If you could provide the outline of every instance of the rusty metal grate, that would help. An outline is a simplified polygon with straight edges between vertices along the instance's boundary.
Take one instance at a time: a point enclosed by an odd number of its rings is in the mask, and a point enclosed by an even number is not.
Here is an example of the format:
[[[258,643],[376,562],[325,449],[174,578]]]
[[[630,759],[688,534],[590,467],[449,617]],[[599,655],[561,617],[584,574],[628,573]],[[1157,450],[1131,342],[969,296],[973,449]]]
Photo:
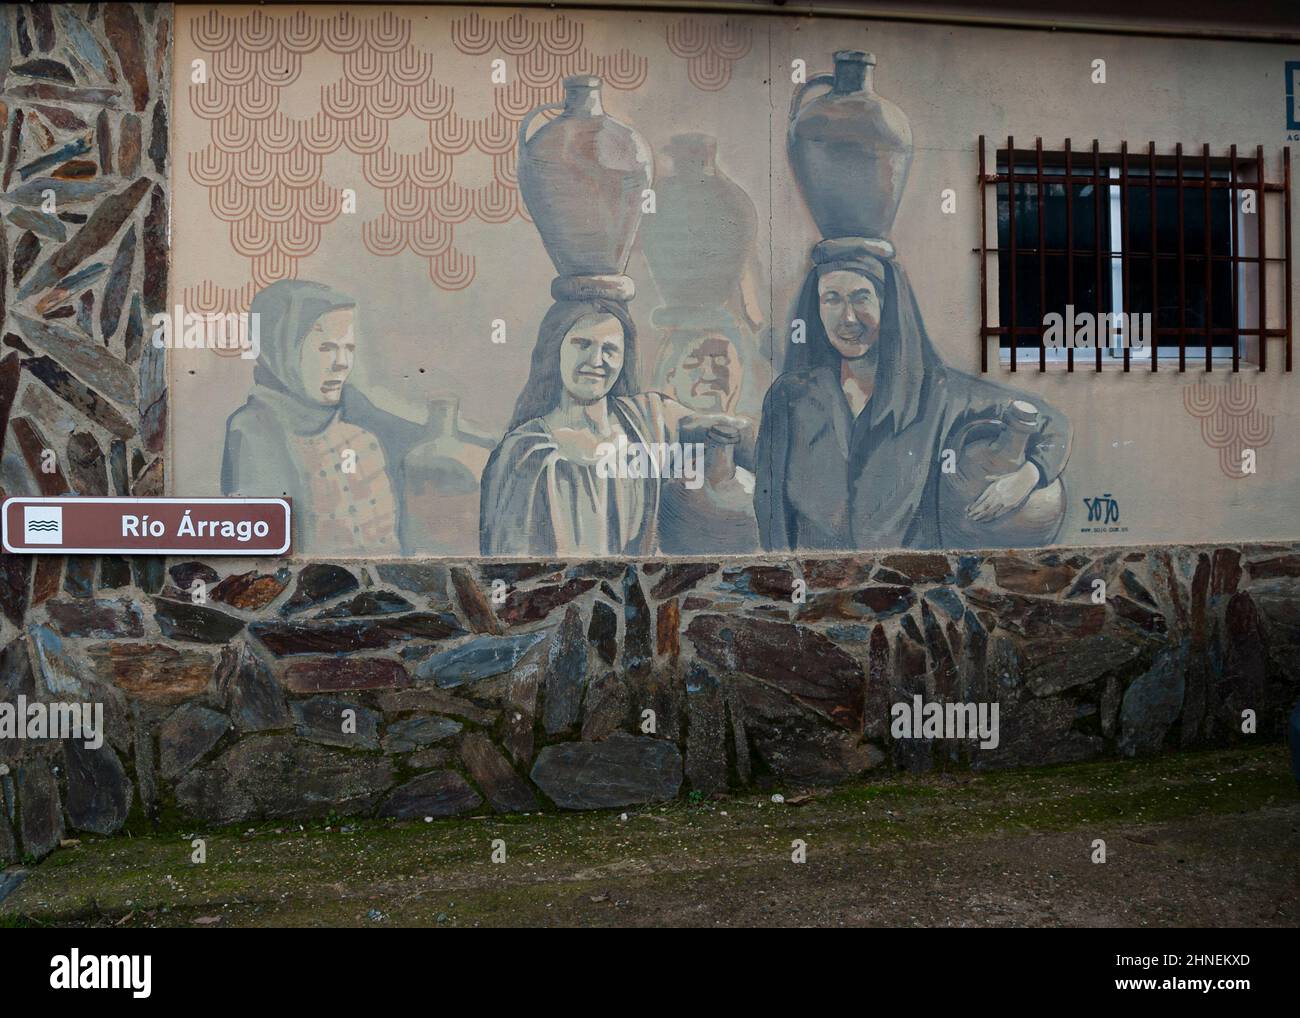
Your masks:
[[[1118,152],[1102,152],[1098,141],[1080,153],[1067,138],[1062,150],[1045,152],[1040,137],[1032,149],[1017,149],[1013,136],[995,154],[998,172],[988,173],[985,136],[979,136],[981,371],[989,371],[988,340],[996,337],[1014,373],[1024,348],[1046,371],[1049,357],[1044,319],[1048,305],[1049,266],[1063,261],[1065,301],[1072,306],[1077,297],[1099,313],[1121,310],[1125,318],[1150,312],[1153,327],[1147,341],[1152,372],[1176,349],[1178,370],[1186,371],[1189,350],[1211,372],[1217,353],[1238,372],[1243,359],[1267,370],[1269,340],[1284,340],[1284,370],[1291,371],[1292,313],[1290,167],[1289,147],[1282,150],[1281,181],[1267,179],[1264,147],[1257,146],[1253,157],[1239,157],[1236,145],[1225,155],[1213,156],[1207,143],[1197,155],[1185,155],[1181,143],[1170,153],[1158,153],[1154,141],[1132,155],[1125,141]],[[1058,189],[1063,195],[1064,245],[1053,246],[1046,240],[1049,198]],[[1280,266],[1284,282],[1279,325],[1268,327],[1269,266]],[[1108,356],[1122,358],[1123,371],[1131,370],[1132,351],[1126,343],[1119,355],[1099,344],[1081,352],[1100,371]],[[1282,242],[1280,255],[1269,255],[1269,195],[1281,206]],[[998,262],[999,324],[989,322],[989,257]],[[998,213],[998,243],[988,245],[989,189]],[[1201,249],[1189,251],[1188,211],[1200,221]],[[1036,289],[1038,314],[1032,322],[1023,321],[1022,307]],[[1091,244],[1080,240],[1075,218],[1090,220]],[[1017,206],[1035,205],[1032,222],[1017,221]],[[1064,350],[1066,371],[1075,370],[1076,349]],[[1215,249],[1216,220],[1222,220],[1220,242],[1227,250]],[[1146,238],[1130,221],[1148,218]],[[1241,211],[1249,191],[1255,199],[1252,212]],[[1190,282],[1201,294],[1189,294],[1189,268],[1198,274]],[[1253,290],[1242,278],[1253,265]],[[1252,321],[1244,321],[1252,301],[1257,309]],[[1177,212],[1161,225],[1172,200]],[[1027,230],[1032,239],[1028,246],[1020,242]],[[1250,231],[1247,214],[1257,219]]]

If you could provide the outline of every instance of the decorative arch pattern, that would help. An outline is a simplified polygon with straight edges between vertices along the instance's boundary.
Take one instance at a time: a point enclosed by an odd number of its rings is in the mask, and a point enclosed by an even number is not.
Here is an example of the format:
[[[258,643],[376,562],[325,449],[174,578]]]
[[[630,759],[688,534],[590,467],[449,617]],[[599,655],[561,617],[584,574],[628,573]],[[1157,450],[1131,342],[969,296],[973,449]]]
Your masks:
[[[1200,420],[1202,440],[1211,448],[1218,450],[1221,473],[1230,478],[1239,479],[1248,475],[1242,471],[1243,454],[1246,449],[1258,449],[1268,444],[1273,436],[1273,416],[1265,414],[1257,407],[1258,386],[1234,374],[1223,385],[1214,385],[1202,378],[1184,389],[1184,407],[1190,415]]]
[[[491,226],[528,218],[517,188],[517,126],[529,109],[562,100],[562,78],[576,74],[599,74],[610,87],[627,90],[643,85],[649,61],[625,48],[599,55],[584,48],[582,22],[562,15],[467,13],[451,22],[451,41],[463,55],[503,57],[511,71],[508,84],[493,87],[493,110],[479,117],[457,111],[454,87],[437,79],[437,56],[412,44],[412,20],[392,11],[316,15],[304,9],[281,15],[261,9],[234,16],[213,9],[191,23],[191,37],[208,61],[207,81],[188,86],[190,111],[209,123],[209,143],[187,158],[189,177],[207,189],[212,214],[228,225],[231,247],[249,262],[252,283],[226,291],[207,280],[185,294],[217,309],[245,310],[254,291],[280,278],[297,278],[299,263],[319,248],[322,234],[341,214],[345,189],[326,181],[325,157],[344,149],[361,157],[363,180],[383,193],[383,211],[361,224],[362,244],[371,255],[392,258],[407,252],[427,260],[429,279],[442,290],[461,290],[475,279],[475,257],[456,246],[456,227],[473,219]],[[281,112],[281,91],[300,80],[304,57],[322,48],[341,57],[342,76],[320,88],[320,108],[310,117],[295,119]],[[417,153],[395,152],[390,145],[390,126],[408,117],[424,122],[428,143]],[[483,185],[457,179],[460,157],[490,158],[493,177]]]
[[[752,28],[748,25],[714,19],[687,18],[668,24],[666,31],[668,49],[676,56],[687,61],[687,77],[695,87],[705,91],[720,91],[729,84],[735,64],[750,53],[752,46]]]

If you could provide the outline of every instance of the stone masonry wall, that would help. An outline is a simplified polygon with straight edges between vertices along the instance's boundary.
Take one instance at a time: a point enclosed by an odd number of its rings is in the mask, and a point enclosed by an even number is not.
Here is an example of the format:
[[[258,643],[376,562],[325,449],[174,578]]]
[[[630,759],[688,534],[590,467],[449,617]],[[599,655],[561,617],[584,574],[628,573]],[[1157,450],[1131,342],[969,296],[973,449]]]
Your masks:
[[[172,25],[170,4],[33,4],[0,6],[0,320],[0,495],[162,495],[167,405],[163,352],[146,341],[145,321],[166,306],[168,270],[168,142]],[[87,755],[68,747],[65,763],[52,763],[61,747],[5,742],[0,753],[0,861],[19,852],[12,831],[17,823],[23,851],[41,856],[65,822],[87,830],[111,829],[128,793],[118,753]],[[29,607],[62,596],[93,604],[96,586],[156,588],[162,575],[160,560],[0,556],[0,690],[7,701],[30,685],[25,640],[34,639]],[[74,687],[41,687],[46,696],[67,698]],[[73,684],[92,680],[75,670]]]
[[[610,807],[757,785],[789,788],[831,783],[875,769],[985,768],[1054,763],[1240,741],[1242,710],[1256,711],[1260,738],[1277,739],[1300,688],[1300,547],[1269,546],[977,555],[905,554],[763,563],[309,563],[135,560],[143,588],[110,557],[81,571],[68,562],[60,584],[7,595],[0,698],[103,702],[108,739],[94,752],[75,742],[1,741],[0,858],[48,853],[68,831],[113,832],[129,820],[177,814],[212,823],[344,813],[408,818],[473,812]],[[890,706],[917,694],[931,701],[999,702],[1000,745],[890,738]],[[1106,581],[1106,603],[1091,601],[1096,578]],[[646,710],[654,711],[653,735],[643,732]]]

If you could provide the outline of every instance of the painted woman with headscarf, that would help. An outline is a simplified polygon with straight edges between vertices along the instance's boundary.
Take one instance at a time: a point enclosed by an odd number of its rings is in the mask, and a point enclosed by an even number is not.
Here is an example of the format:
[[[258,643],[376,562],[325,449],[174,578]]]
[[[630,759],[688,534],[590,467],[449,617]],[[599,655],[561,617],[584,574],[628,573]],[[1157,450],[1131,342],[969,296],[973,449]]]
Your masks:
[[[615,299],[558,300],[543,319],[532,357],[529,378],[519,398],[507,434],[491,456],[483,474],[480,509],[482,553],[486,555],[643,555],[655,552],[662,477],[601,469],[608,450],[621,444],[644,449],[701,442],[738,443],[744,450],[749,421],[729,415],[695,413],[662,394],[639,392],[636,380],[636,333],[625,304]]]
[[[804,342],[791,342],[784,373],[774,382],[765,399],[756,454],[755,505],[763,548],[775,551],[827,549],[936,548],[945,546],[945,522],[956,533],[955,521],[941,518],[939,488],[944,451],[962,427],[973,421],[998,417],[1011,400],[1023,400],[1036,407],[1041,425],[1028,442],[1025,463],[1014,472],[994,478],[966,509],[963,524],[998,520],[1020,508],[1035,490],[1052,484],[1065,466],[1071,442],[1068,419],[1039,399],[946,366],[931,343],[907,277],[887,241],[845,237],[822,241],[813,250],[814,265],[798,298],[794,320],[804,328]]]
[[[380,410],[348,382],[356,349],[355,300],[321,283],[283,279],[258,292],[249,308],[258,323],[261,350],[254,371],[254,385],[248,401],[228,419],[222,471],[223,494],[264,497],[285,494],[293,499],[296,549],[310,553],[399,554],[398,523],[402,460],[411,446],[425,437],[422,426]]]

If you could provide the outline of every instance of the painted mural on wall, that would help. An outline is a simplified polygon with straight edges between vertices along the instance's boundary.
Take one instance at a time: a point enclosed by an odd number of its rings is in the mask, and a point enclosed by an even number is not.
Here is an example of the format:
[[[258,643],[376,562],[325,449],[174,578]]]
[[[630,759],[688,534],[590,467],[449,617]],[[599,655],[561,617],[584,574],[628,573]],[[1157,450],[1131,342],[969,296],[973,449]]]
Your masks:
[[[295,545],[308,555],[685,556],[890,548],[1032,547],[1054,544],[1078,495],[1067,483],[1074,429],[1069,416],[1042,395],[968,373],[922,310],[928,292],[950,285],[919,252],[899,249],[893,232],[918,153],[905,94],[886,99],[875,90],[876,54],[827,46],[810,53],[806,81],[772,73],[747,21],[639,16],[633,25],[613,14],[314,9],[289,12],[220,8],[186,13],[180,61],[182,184],[207,193],[209,209],[178,207],[183,257],[185,224],[227,223],[230,250],[178,275],[178,300],[197,309],[257,314],[261,352],[252,365],[173,351],[172,381],[184,387],[189,363],[218,374],[201,398],[228,406],[220,454],[186,455],[193,438],[178,434],[177,477],[233,495],[291,494],[300,521]],[[191,53],[208,63],[209,75],[193,81]],[[883,65],[908,55],[880,50]]]
[[[641,218],[653,193],[651,155],[641,136],[603,111],[599,77],[583,76],[565,80],[565,100],[559,116],[528,139],[529,114],[518,129],[520,190],[559,275],[550,286],[555,302],[541,323],[528,378],[506,435],[487,464],[481,492],[481,550],[488,555],[647,555],[659,552],[662,539],[675,546],[692,543],[693,512],[670,492],[702,478],[705,445],[738,444],[752,429],[752,422],[724,411],[695,410],[664,393],[644,390],[637,382],[636,330],[624,307],[636,294],[632,281],[624,274]],[[708,510],[713,503],[696,499],[694,510]],[[722,521],[703,519],[704,532]]]
[[[787,165],[823,237],[795,302],[782,373],[770,384],[732,307],[753,264],[757,212],[752,199],[717,167],[716,141],[704,132],[676,134],[663,151],[672,171],[653,189],[655,160],[643,136],[607,112],[601,75],[565,76],[562,103],[540,103],[518,119],[512,153],[519,197],[557,273],[531,355],[528,377],[501,440],[486,459],[450,455],[433,465],[422,426],[376,408],[348,378],[358,344],[355,300],[324,285],[284,278],[258,291],[250,306],[267,329],[248,401],[228,419],[221,485],[227,495],[284,489],[296,499],[303,549],[348,547],[364,555],[438,549],[438,530],[465,528],[464,508],[421,499],[408,486],[479,502],[479,551],[492,556],[705,554],[890,547],[1009,546],[1049,543],[1065,509],[1060,477],[1069,452],[1069,422],[1041,401],[951,369],[932,346],[906,274],[888,239],[914,157],[908,117],[872,88],[873,55],[845,50],[834,55],[834,70],[796,86],[790,109]],[[637,292],[625,270],[638,239],[664,300],[652,316],[661,333],[651,385],[640,382],[637,329],[627,308]],[[698,49],[679,23],[668,35],[677,55]],[[391,18],[371,33],[395,44],[408,34]],[[337,20],[325,23],[326,44],[344,49],[345,33]],[[704,89],[726,81],[705,73]]]
[[[930,341],[907,275],[888,240],[913,158],[912,133],[905,114],[871,87],[875,56],[859,51],[840,51],[832,73],[815,75],[797,89],[791,103],[787,151],[799,188],[824,239],[812,249],[812,266],[797,297],[785,371],[777,378],[764,403],[757,455],[759,474],[755,502],[763,547],[769,550],[1023,546],[1050,542],[1060,525],[1064,507],[1060,477],[1070,450],[1069,424],[1060,413],[1025,395],[946,366]],[[805,105],[804,94],[821,85],[829,89]]]

